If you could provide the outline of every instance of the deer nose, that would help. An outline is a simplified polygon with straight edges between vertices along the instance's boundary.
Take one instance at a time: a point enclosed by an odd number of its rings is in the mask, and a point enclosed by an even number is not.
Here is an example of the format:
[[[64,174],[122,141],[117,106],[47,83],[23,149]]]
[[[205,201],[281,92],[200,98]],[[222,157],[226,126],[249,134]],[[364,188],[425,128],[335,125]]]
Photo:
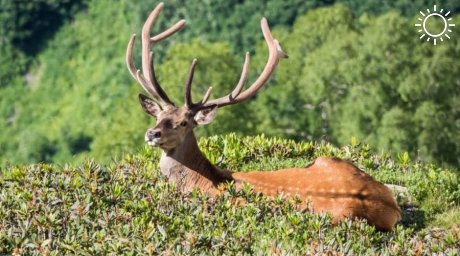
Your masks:
[[[150,140],[157,139],[161,137],[161,131],[157,130],[148,130],[146,136],[148,140]]]

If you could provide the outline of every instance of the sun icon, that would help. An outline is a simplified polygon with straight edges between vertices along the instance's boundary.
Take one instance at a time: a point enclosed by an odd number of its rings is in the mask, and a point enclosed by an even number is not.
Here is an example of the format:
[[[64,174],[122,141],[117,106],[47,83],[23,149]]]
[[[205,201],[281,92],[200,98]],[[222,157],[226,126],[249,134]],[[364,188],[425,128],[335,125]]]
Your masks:
[[[444,15],[444,9],[437,11],[436,5],[433,6],[433,11],[430,11],[430,9],[426,9],[426,14],[422,11],[420,11],[421,16],[417,19],[421,22],[414,25],[417,27],[421,27],[417,32],[421,33],[420,40],[425,38],[428,42],[433,38],[433,45],[437,45],[437,39],[444,41],[443,35],[448,39],[450,39],[449,33],[452,32],[451,27],[456,26],[452,22],[452,18],[449,18],[450,11],[447,11]],[[433,31],[433,28],[427,29],[427,22],[428,20],[440,22],[442,30]]]

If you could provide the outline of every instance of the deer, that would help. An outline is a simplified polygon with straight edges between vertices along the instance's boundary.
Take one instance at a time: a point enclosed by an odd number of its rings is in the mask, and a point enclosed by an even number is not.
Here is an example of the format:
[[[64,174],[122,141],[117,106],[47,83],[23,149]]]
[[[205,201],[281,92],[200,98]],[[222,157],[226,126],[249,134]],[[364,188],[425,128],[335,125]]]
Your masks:
[[[191,87],[197,60],[193,59],[185,82],[184,95],[185,104],[179,108],[171,101],[160,85],[155,75],[153,46],[181,30],[186,24],[185,20],[181,20],[158,34],[151,36],[151,27],[165,5],[160,2],[146,19],[141,32],[141,60],[142,72],[134,66],[133,51],[136,34],[133,34],[129,40],[126,52],[126,65],[131,75],[149,96],[139,94],[140,104],[145,112],[156,119],[156,124],[145,132],[145,140],[147,145],[160,148],[162,152],[159,163],[160,170],[170,183],[175,183],[179,190],[186,193],[196,189],[211,196],[218,196],[221,192],[221,185],[232,181],[239,190],[246,183],[253,191],[268,197],[274,197],[280,195],[301,199],[300,208],[319,213],[330,214],[334,225],[347,218],[364,219],[379,230],[391,231],[401,217],[401,211],[388,187],[379,182],[350,162],[333,157],[319,157],[305,168],[291,168],[274,171],[233,172],[219,168],[208,160],[200,150],[193,129],[199,125],[204,125],[211,122],[219,108],[243,102],[257,94],[274,72],[280,60],[289,57],[283,51],[277,39],[273,38],[266,17],[261,18],[262,33],[268,48],[268,59],[262,71],[255,81],[245,90],[244,87],[248,77],[250,56],[247,51],[239,80],[233,90],[229,94],[219,98],[210,99],[212,87],[208,88],[201,100],[196,102],[192,100]]]

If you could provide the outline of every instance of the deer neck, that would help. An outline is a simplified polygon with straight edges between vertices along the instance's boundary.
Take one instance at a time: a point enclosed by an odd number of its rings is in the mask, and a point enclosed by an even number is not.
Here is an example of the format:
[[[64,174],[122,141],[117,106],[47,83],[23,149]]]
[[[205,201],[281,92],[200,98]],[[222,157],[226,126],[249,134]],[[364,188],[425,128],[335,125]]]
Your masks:
[[[205,192],[210,194],[214,194],[218,193],[217,186],[223,182],[232,180],[232,175],[228,172],[220,169],[210,163],[200,150],[194,134],[192,130],[185,138],[182,144],[174,149],[167,151],[163,151],[160,161],[160,171],[167,177],[169,182],[176,183],[183,192],[189,192],[196,187]]]

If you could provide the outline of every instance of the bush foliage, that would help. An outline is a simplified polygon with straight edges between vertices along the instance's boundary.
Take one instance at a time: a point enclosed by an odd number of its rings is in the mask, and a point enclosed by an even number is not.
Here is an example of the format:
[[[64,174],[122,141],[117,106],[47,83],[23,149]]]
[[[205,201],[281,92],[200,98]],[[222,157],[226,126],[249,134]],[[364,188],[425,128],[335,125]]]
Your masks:
[[[414,198],[411,203],[399,202],[404,211],[403,222],[392,232],[384,233],[377,231],[363,221],[345,221],[337,226],[332,226],[328,215],[317,215],[295,209],[295,201],[280,197],[269,199],[252,192],[249,187],[236,192],[232,184],[227,184],[221,195],[215,198],[210,198],[196,191],[184,195],[172,184],[168,184],[158,170],[159,151],[144,147],[136,155],[128,155],[105,166],[88,159],[78,166],[42,164],[23,166],[10,166],[2,170],[0,178],[0,253],[39,254],[57,255],[65,253],[80,254],[156,254],[162,252],[169,254],[296,254],[389,254],[396,255],[429,254],[458,255],[460,246],[460,229],[455,220],[459,218],[460,188],[458,173],[445,169],[412,161],[406,155],[402,155],[396,160],[385,154],[380,155],[372,154],[368,145],[356,143],[340,148],[324,143],[296,143],[290,140],[263,137],[241,137],[234,134],[226,136],[216,136],[200,140],[200,145],[206,155],[221,166],[234,170],[262,169],[267,170],[294,166],[303,167],[318,156],[325,155],[336,156],[352,161],[382,182],[407,186]],[[434,226],[439,217],[445,220],[442,226]],[[450,222],[445,218],[443,212],[450,212]]]

